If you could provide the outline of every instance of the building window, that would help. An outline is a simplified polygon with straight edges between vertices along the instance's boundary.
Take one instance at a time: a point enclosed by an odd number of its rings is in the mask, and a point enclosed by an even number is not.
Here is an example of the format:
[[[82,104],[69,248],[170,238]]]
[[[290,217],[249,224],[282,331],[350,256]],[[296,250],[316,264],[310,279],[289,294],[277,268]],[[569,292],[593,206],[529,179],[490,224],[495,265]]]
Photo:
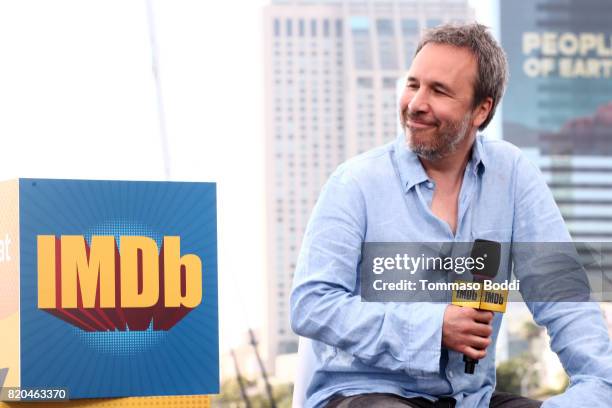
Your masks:
[[[373,87],[373,83],[372,78],[363,77],[359,77],[358,79],[357,77],[357,85],[359,88],[370,89]]]
[[[342,20],[338,19],[336,21],[336,37],[342,37],[343,33],[343,29]]]
[[[326,18],[323,22],[323,36],[325,37],[329,37],[329,20],[327,19]]]
[[[441,19],[433,18],[431,19],[427,19],[427,20],[426,24],[427,28],[433,28],[438,26],[442,24],[443,21]]]
[[[317,22],[314,18],[312,21],[311,19],[311,36],[316,37],[317,35]]]
[[[383,88],[386,89],[395,89],[396,87],[397,79],[395,78],[394,78],[387,77],[383,78]]]
[[[405,65],[406,68],[410,66],[414,55],[415,50],[417,45],[415,40],[407,39],[405,39],[404,41],[405,63],[404,61]]]
[[[279,37],[280,35],[280,23],[279,19],[274,19],[274,35],[275,37]]]
[[[291,37],[292,35],[292,19],[291,21],[290,19],[286,21],[286,36]]]
[[[401,23],[402,29],[402,34],[405,36],[417,36],[419,31],[417,19],[403,19]]]
[[[353,39],[353,43],[355,63],[355,67],[358,69],[370,69],[372,64],[371,51],[369,35],[369,22],[368,17],[354,16],[350,18],[350,23]]]
[[[389,19],[378,19],[376,22],[378,36],[392,36],[394,35],[393,24],[391,20]]]
[[[304,36],[304,21],[305,20],[301,19],[299,21],[299,36],[302,37]]]

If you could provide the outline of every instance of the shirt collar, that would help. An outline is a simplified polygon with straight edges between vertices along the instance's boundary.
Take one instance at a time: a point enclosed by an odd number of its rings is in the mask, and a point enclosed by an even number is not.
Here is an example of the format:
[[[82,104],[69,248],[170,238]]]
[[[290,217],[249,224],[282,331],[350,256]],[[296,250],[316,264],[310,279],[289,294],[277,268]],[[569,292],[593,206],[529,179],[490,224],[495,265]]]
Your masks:
[[[470,161],[473,170],[476,171],[481,168],[483,172],[486,165],[486,152],[484,146],[484,141],[483,143],[484,136],[481,134],[477,134],[473,146],[472,151],[472,155]]]
[[[405,192],[407,192],[414,186],[428,180],[428,177],[417,155],[407,147],[404,133],[400,133],[397,138],[394,147],[395,152],[397,159],[397,163],[400,179]]]
[[[413,186],[429,180],[428,176],[416,154],[406,146],[405,135],[401,132],[397,138],[394,147],[400,179],[405,192],[408,192]],[[486,164],[486,155],[483,143],[483,135],[477,135],[474,142],[472,150],[472,155],[467,165],[470,170],[476,174],[480,174],[484,171]]]

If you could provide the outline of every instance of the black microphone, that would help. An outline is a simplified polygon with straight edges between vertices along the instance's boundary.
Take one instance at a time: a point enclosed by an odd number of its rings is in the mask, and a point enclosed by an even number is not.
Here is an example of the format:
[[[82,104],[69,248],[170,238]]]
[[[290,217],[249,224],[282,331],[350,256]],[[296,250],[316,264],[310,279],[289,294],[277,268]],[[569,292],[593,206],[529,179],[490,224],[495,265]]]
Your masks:
[[[501,250],[501,244],[498,242],[480,239],[476,239],[473,245],[470,257],[474,260],[479,258],[482,259],[483,268],[472,267],[472,273],[475,283],[479,283],[480,287],[478,299],[479,305],[476,309],[483,310],[492,310],[483,305],[484,301],[482,299],[484,294],[483,287],[484,280],[493,280],[497,274],[500,266]],[[473,374],[475,369],[475,365],[478,364],[478,360],[469,357],[464,354],[463,359],[465,363],[465,373],[469,374]]]

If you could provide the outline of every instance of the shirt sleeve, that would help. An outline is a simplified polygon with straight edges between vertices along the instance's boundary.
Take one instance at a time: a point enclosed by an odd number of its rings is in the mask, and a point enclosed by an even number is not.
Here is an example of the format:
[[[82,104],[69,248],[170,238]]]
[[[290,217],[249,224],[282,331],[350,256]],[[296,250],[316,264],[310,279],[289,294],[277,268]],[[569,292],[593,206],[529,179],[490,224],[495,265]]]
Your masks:
[[[566,372],[570,378],[570,385],[565,392],[544,402],[543,408],[581,406],[593,408],[608,407],[612,398],[612,347],[601,309],[597,303],[588,301],[581,302],[537,301],[534,297],[527,305],[538,325],[545,326],[551,339],[551,348],[558,356]],[[516,168],[517,192],[514,221],[513,241],[536,243],[570,242],[571,239],[556,203],[539,170],[522,155]],[[521,274],[527,273],[521,259],[515,259],[515,272],[522,283]]]
[[[356,181],[342,166],[330,178],[322,192],[307,227],[296,269],[291,297],[291,325],[296,334],[317,340],[347,352],[367,365],[394,371],[402,371],[414,377],[426,377],[439,372],[440,368],[442,325],[446,304],[424,303],[392,303],[362,302],[357,290],[362,244],[365,238],[367,223],[367,211],[364,197]]]

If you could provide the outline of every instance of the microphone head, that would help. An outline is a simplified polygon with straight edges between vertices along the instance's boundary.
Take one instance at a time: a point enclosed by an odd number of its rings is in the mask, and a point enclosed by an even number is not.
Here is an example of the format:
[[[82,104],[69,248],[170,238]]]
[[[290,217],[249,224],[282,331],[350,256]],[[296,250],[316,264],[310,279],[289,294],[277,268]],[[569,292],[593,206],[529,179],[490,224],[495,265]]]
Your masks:
[[[489,280],[494,278],[497,274],[500,266],[501,250],[501,245],[499,242],[480,239],[476,239],[473,245],[470,257],[473,259],[482,258],[484,266],[481,270],[474,268],[471,270],[475,280]]]

